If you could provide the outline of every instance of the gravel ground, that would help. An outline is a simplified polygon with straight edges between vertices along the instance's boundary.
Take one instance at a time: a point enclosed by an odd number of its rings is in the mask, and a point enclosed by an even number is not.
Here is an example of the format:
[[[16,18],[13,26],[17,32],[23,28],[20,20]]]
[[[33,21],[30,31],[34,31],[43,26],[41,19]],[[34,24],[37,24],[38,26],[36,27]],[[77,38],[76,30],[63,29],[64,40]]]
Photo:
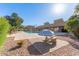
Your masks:
[[[48,55],[53,56],[79,56],[79,50],[74,48],[70,45],[66,45],[68,46],[65,46],[55,51],[48,54]]]
[[[56,37],[58,38],[69,42],[70,44],[61,48],[54,51],[48,54],[48,55],[53,56],[79,56],[79,41],[75,39],[69,37],[61,36]]]
[[[25,43],[22,47],[18,46],[17,45],[14,41],[13,38],[8,38],[5,43],[4,46],[4,50],[1,55],[4,56],[32,56],[36,55],[34,56],[41,55],[31,44],[28,40],[24,40],[26,41],[26,45]],[[79,56],[79,50],[78,45],[70,43],[69,45],[63,47],[56,50],[52,52],[47,54],[47,56]],[[70,38],[61,36],[62,37],[57,37],[60,39],[62,39],[65,38],[63,39],[67,41],[68,40],[72,42],[72,40]]]
[[[23,47],[17,46],[18,45],[14,42],[13,38],[8,38],[5,43],[4,46],[4,50],[1,55],[4,56],[25,56],[34,55],[38,55],[39,53],[34,47],[30,47],[30,42],[26,40],[25,40],[26,42],[27,43],[22,46]]]

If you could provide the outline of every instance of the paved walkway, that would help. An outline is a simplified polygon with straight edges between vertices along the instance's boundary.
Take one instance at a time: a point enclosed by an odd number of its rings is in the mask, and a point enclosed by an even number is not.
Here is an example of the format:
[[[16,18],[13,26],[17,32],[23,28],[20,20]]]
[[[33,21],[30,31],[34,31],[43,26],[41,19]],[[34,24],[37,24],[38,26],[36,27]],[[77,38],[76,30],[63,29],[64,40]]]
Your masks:
[[[72,44],[77,45],[79,46],[79,39],[68,37],[62,36],[58,36],[56,37],[62,40],[67,41]]]
[[[47,55],[52,56],[79,56],[79,40],[77,38],[77,40],[73,38],[61,36],[58,36],[56,37],[62,40],[64,40],[69,42],[69,45],[67,45],[56,50],[52,52],[47,54]]]
[[[79,50],[76,49],[74,48],[79,48],[78,46],[79,46],[79,41],[76,41],[76,40],[70,38],[71,37],[57,36],[58,39],[57,39],[57,42],[56,45],[51,45],[43,42],[44,39],[46,38],[42,36],[38,36],[38,35],[32,35],[32,36],[30,36],[26,34],[23,34],[23,35],[25,35],[25,37],[22,37],[28,40],[32,44],[28,45],[27,49],[29,47],[29,49],[28,50],[31,49],[30,47],[33,47],[40,52],[40,55],[79,55],[77,52],[79,52]],[[23,36],[21,35],[16,38],[16,40],[21,37],[22,38],[21,36]],[[32,49],[33,51],[35,50]],[[72,54],[73,51],[74,53]],[[74,51],[77,51],[77,52]],[[71,46],[71,45],[73,45]],[[72,46],[74,46],[72,47]],[[75,47],[73,48],[73,47]],[[64,51],[66,51],[64,52]],[[22,33],[21,33],[22,34]],[[22,40],[22,39],[21,39]],[[20,51],[20,50],[19,50]],[[31,51],[30,51],[31,52]],[[70,52],[71,51],[71,52]],[[33,52],[34,53],[34,52]],[[51,54],[50,54],[51,53]],[[61,53],[61,54],[60,54]]]
[[[49,53],[50,52],[52,52],[60,48],[69,44],[68,42],[63,40],[57,39],[57,41],[56,45],[51,45],[43,42],[44,38],[45,37],[36,37],[38,38],[29,39],[29,41],[32,45],[33,46],[43,55],[45,55]]]
[[[77,49],[70,45],[66,45],[66,46],[60,48],[46,55],[49,56],[79,56],[79,49]]]
[[[56,50],[60,48],[69,44],[68,42],[63,40],[57,39],[56,42],[57,40],[56,44],[52,45],[48,44],[49,43],[45,43],[42,41],[46,39],[45,38],[44,36],[34,35],[29,35],[24,32],[20,32],[15,35],[15,39],[13,40],[24,40],[22,39],[26,40],[25,39],[29,41],[31,44],[30,46],[32,46],[36,48],[42,55],[44,55],[48,53]]]

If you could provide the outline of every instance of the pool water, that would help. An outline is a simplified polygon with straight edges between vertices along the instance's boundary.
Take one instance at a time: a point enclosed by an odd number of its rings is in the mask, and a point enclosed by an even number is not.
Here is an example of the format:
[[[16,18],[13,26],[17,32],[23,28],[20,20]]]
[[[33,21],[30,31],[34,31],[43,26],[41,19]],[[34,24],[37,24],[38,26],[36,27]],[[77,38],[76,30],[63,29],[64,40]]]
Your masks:
[[[29,35],[38,35],[38,33],[29,31],[23,31],[25,32]]]
[[[25,32],[29,35],[38,35],[39,32],[35,32],[29,31],[23,31]],[[67,35],[69,33],[61,32],[55,32],[55,35]]]

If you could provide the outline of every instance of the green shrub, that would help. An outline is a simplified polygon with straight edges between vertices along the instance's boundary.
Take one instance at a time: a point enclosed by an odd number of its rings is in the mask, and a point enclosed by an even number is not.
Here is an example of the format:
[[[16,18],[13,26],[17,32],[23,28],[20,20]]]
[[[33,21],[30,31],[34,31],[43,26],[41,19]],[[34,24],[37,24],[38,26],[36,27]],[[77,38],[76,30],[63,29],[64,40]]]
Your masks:
[[[5,41],[7,35],[10,27],[8,20],[4,19],[6,18],[0,17],[0,48],[2,46]]]
[[[79,22],[77,20],[73,19],[72,20],[68,20],[65,25],[65,30],[66,28],[69,32],[73,32],[78,26],[79,28]]]
[[[75,16],[70,17],[69,19],[65,24],[65,29],[69,31],[67,32],[71,32],[72,33],[79,38],[79,17]]]

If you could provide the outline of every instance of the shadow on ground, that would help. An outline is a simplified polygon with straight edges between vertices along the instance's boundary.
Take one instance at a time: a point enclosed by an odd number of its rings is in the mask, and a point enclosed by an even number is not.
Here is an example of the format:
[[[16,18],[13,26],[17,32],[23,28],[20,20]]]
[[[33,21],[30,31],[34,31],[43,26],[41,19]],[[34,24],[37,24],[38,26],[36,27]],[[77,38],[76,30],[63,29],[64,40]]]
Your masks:
[[[37,42],[33,44],[29,46],[28,45],[28,50],[31,55],[41,55],[48,52],[50,48],[52,48],[56,46],[56,44],[53,44],[53,45],[43,42]]]
[[[74,36],[57,36],[57,38],[65,41],[69,42],[70,45],[74,48],[79,50],[79,39]]]
[[[73,40],[69,42],[73,48],[79,49],[79,39],[75,36],[71,36],[69,37]],[[72,43],[72,41],[73,41],[73,42]]]
[[[21,46],[16,46],[12,48],[7,51],[11,51],[21,48]]]
[[[76,49],[79,49],[79,39],[77,37],[73,36],[68,36],[70,39],[65,40],[68,41],[71,46]]]
[[[78,49],[79,51],[79,42],[75,43],[69,42],[73,48]]]

